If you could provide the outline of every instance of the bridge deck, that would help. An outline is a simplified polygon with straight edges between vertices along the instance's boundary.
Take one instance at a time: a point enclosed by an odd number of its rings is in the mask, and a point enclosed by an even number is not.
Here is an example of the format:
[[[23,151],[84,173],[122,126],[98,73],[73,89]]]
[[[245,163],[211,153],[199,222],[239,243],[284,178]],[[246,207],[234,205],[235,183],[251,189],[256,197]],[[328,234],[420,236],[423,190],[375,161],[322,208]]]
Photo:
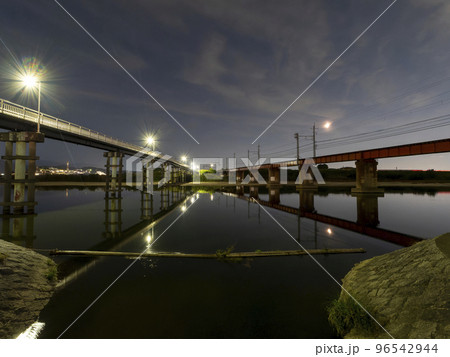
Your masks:
[[[450,152],[450,138],[438,140],[417,143],[395,146],[358,151],[320,156],[314,158],[315,164],[330,163],[352,161],[368,159],[377,159],[398,157],[407,156],[432,154]],[[264,164],[259,167],[261,169],[266,169],[268,168],[294,166],[303,165],[305,159],[300,159],[299,161],[295,160],[281,162]],[[248,170],[248,167],[239,167],[241,168],[231,169],[228,171],[244,171]]]
[[[41,113],[40,124],[41,131],[47,137],[53,139],[109,151],[119,151],[125,154],[132,156],[140,152],[144,155],[159,157],[163,156],[140,146],[129,143],[123,141],[90,129],[46,114]],[[0,128],[8,130],[36,131],[38,119],[38,112],[34,110],[8,101],[0,98]],[[170,159],[169,162],[174,165],[179,167],[190,168],[186,164]]]

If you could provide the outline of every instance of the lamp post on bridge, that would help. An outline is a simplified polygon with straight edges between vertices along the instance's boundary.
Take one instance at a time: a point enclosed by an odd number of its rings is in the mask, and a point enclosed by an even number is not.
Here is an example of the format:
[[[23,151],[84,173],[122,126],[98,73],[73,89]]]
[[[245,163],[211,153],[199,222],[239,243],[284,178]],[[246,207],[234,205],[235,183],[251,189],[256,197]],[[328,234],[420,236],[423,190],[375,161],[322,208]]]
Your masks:
[[[147,145],[152,145],[152,151],[155,151],[155,141],[154,137],[149,136],[149,137],[146,138],[146,141]]]
[[[38,87],[38,111],[37,128],[37,132],[40,133],[40,121],[41,115],[40,111],[41,97],[41,81],[35,76],[27,75],[22,78],[23,83],[26,87],[31,88]]]

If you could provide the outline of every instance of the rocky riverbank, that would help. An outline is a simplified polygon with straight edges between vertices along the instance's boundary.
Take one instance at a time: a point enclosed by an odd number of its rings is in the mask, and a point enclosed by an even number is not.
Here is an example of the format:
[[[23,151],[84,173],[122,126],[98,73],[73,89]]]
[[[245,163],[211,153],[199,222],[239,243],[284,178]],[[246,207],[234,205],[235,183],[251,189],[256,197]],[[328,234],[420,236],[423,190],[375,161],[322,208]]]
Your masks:
[[[363,261],[356,265],[343,279],[343,287],[353,295],[380,323],[394,338],[450,338],[450,232],[433,239],[421,242],[409,247]],[[370,319],[366,313],[360,309],[346,293],[342,291],[339,299],[330,310],[330,322],[347,338],[385,338],[390,337]]]
[[[56,264],[50,259],[29,249],[24,248],[8,242],[0,240],[0,338],[15,338],[37,320],[40,312],[48,302],[54,291],[56,283]]]

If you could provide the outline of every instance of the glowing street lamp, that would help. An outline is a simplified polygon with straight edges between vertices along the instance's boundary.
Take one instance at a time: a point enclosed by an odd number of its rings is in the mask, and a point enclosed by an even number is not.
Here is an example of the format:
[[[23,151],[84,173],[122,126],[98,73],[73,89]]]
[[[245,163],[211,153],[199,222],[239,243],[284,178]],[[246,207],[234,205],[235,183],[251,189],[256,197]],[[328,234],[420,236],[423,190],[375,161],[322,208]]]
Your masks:
[[[22,78],[23,83],[26,87],[31,88],[38,87],[38,113],[37,128],[37,132],[40,133],[40,119],[41,115],[40,112],[41,92],[41,81],[35,76],[27,75]]]
[[[182,162],[185,162],[183,163],[187,162],[187,157],[186,156],[182,156],[181,158]]]
[[[152,145],[152,151],[155,151],[155,139],[152,137],[150,136],[146,138],[146,144],[148,145]]]

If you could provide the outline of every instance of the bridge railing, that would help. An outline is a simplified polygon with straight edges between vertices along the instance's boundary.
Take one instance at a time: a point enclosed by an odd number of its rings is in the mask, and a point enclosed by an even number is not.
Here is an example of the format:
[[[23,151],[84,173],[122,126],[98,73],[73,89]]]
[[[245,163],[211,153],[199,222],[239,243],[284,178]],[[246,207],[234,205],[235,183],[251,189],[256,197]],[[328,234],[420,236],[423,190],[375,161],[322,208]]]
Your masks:
[[[97,141],[116,146],[136,152],[143,152],[148,155],[155,156],[152,151],[146,151],[143,147],[125,142],[121,140],[106,135],[99,132],[61,119],[42,113],[40,113],[40,125],[80,136],[86,138],[92,139]],[[38,111],[13,103],[3,99],[0,99],[0,112],[31,123],[38,123]],[[182,166],[187,166],[173,160],[169,160]]]

